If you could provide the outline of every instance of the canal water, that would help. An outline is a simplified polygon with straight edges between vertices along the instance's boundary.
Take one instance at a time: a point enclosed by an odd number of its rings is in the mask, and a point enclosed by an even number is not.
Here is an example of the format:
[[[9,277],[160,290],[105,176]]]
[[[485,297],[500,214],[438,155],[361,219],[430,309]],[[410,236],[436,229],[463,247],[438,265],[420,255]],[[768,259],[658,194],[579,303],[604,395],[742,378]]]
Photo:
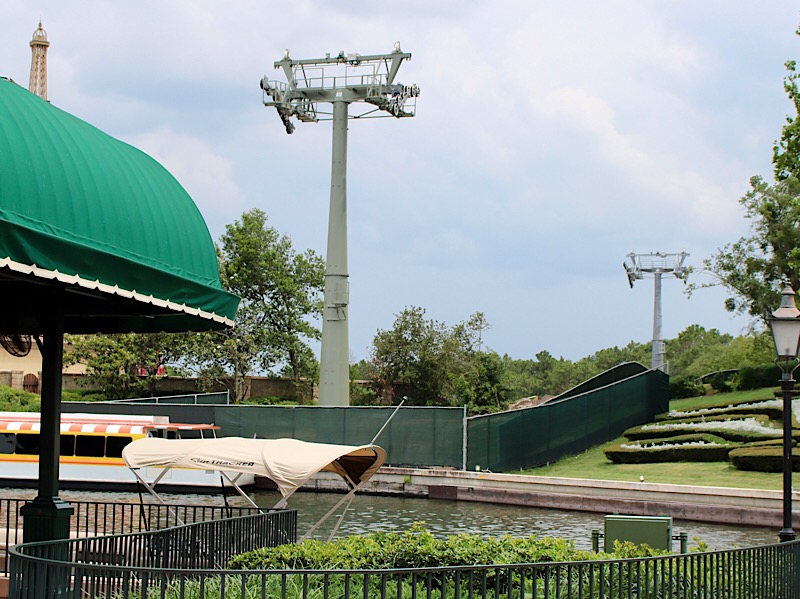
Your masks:
[[[580,549],[591,549],[591,531],[603,529],[603,514],[433,499],[356,495],[336,537],[380,531],[404,531],[415,522],[424,522],[427,529],[439,537],[460,533],[470,533],[485,536],[497,536],[507,534],[518,537],[537,536],[561,537],[572,541]],[[777,529],[713,524],[676,520],[673,524],[673,535],[687,532],[690,548],[697,545],[697,538],[714,550],[777,543]],[[302,535],[343,496],[336,494],[298,492],[290,498],[289,507],[298,510],[298,536]],[[89,491],[65,491],[60,496],[68,501],[138,502],[138,494]],[[168,503],[224,505],[224,498],[220,495],[160,494]],[[271,507],[279,500],[277,492],[254,492],[250,495],[260,506]],[[5,497],[32,497],[36,494],[30,490],[3,489],[0,493]],[[311,536],[327,539],[334,525],[335,515]],[[228,496],[229,505],[247,505],[244,499],[238,496]]]

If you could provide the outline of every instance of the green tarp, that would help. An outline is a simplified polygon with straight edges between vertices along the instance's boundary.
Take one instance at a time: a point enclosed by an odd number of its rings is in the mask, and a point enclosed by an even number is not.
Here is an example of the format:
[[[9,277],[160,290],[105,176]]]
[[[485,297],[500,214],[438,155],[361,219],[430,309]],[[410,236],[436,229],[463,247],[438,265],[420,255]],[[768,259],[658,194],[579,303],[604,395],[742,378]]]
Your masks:
[[[534,467],[554,462],[563,457],[576,454],[615,438],[628,428],[650,422],[660,413],[667,411],[669,402],[668,376],[660,371],[648,370],[635,362],[618,366],[601,374],[541,406],[513,411],[469,418],[467,424],[468,451],[467,456],[467,469],[481,468],[501,472]]]

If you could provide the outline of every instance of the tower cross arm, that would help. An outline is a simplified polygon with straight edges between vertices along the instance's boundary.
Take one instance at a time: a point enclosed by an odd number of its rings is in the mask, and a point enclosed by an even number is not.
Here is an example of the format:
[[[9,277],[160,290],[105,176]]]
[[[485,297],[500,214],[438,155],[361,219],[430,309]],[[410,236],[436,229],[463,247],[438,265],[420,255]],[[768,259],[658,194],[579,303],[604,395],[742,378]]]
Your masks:
[[[386,54],[366,55],[352,54],[347,55],[341,52],[337,56],[312,59],[293,59],[287,56],[280,60],[274,62],[275,69],[290,69],[295,66],[333,65],[344,64],[350,64],[357,66],[366,63],[385,61],[390,61],[392,65],[397,64],[396,69],[394,66],[395,75],[399,66],[402,61],[411,59],[411,53],[398,52],[394,52]]]

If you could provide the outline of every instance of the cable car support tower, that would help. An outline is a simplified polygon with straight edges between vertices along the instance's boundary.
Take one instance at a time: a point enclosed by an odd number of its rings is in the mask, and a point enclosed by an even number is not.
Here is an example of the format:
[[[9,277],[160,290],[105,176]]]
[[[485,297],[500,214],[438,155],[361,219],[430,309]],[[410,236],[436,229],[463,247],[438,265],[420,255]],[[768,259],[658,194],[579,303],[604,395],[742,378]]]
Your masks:
[[[394,83],[402,62],[410,60],[411,54],[402,52],[398,41],[390,54],[364,56],[340,52],[335,57],[328,54],[324,58],[293,60],[286,49],[282,59],[274,63],[274,68],[283,70],[286,82],[262,78],[263,104],[275,108],[288,134],[295,130],[292,116],[302,122],[332,121],[332,161],[327,249],[324,293],[323,324],[320,363],[319,406],[349,406],[349,347],[348,316],[349,294],[347,259],[347,209],[346,186],[348,120],[394,116],[398,118],[415,116],[419,86]],[[329,111],[320,105],[333,105]]]
[[[631,289],[635,280],[644,278],[645,274],[654,276],[654,314],[651,369],[665,371],[666,362],[665,353],[665,344],[662,338],[662,322],[661,289],[662,275],[671,274],[685,282],[691,269],[683,264],[689,254],[684,251],[680,253],[669,253],[657,252],[645,254],[637,254],[632,251],[627,255],[628,260],[623,263]]]

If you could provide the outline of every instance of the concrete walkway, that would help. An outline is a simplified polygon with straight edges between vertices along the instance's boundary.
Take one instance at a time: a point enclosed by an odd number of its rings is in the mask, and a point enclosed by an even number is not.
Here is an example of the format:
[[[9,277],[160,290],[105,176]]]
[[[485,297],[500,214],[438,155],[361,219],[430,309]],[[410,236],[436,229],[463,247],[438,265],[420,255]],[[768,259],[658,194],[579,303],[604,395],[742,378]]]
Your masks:
[[[669,515],[676,519],[716,523],[778,527],[782,526],[782,492],[752,489],[740,489],[666,484],[575,479],[437,469],[395,468],[383,467],[364,487],[365,493],[446,499],[614,514],[641,515]],[[322,472],[303,488],[310,491],[343,491],[344,486],[339,477]],[[793,511],[793,528],[800,531],[800,510]],[[792,499],[795,506],[800,499],[800,493],[795,492]]]

